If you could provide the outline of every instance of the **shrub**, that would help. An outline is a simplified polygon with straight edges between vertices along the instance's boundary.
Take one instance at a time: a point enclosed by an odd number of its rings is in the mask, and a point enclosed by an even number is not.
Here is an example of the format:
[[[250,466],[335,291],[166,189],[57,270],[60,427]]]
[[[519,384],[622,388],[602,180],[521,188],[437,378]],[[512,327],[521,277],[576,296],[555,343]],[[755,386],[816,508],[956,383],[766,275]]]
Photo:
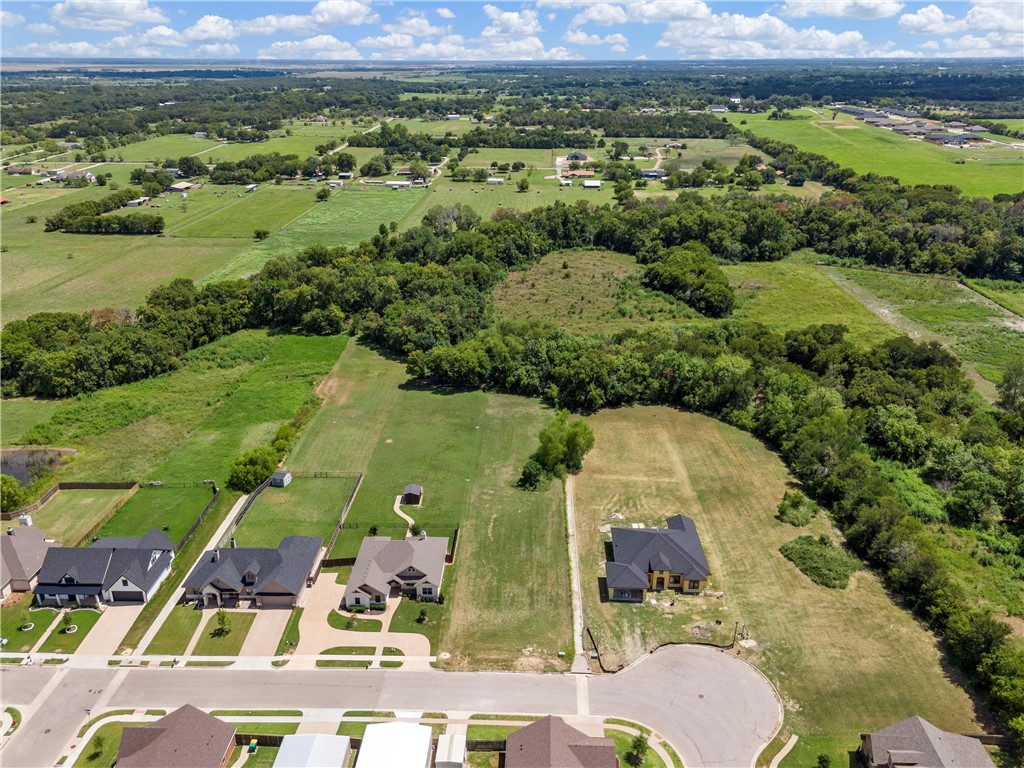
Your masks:
[[[808,525],[818,512],[818,505],[798,491],[786,492],[782,501],[778,506],[777,517],[780,521],[799,527]]]
[[[231,466],[228,481],[228,487],[246,493],[253,491],[273,473],[278,463],[278,455],[270,446],[259,446],[238,458]]]
[[[4,512],[14,511],[24,505],[27,495],[25,490],[18,481],[12,476],[4,474],[0,476],[0,508]]]
[[[857,558],[834,545],[828,537],[824,535],[816,539],[811,536],[801,536],[781,546],[780,552],[814,582],[829,588],[845,588],[852,573],[860,568],[861,564]]]

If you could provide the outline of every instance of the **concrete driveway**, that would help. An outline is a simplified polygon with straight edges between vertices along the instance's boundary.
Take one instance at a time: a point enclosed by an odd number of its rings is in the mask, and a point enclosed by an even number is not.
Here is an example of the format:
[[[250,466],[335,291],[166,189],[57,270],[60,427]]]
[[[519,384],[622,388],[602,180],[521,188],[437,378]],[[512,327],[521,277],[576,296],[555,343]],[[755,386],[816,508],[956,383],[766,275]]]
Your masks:
[[[275,656],[278,644],[284,632],[292,611],[284,608],[273,608],[271,609],[259,609],[252,611],[255,615],[254,621],[240,651],[239,656]]]
[[[144,604],[140,603],[136,605],[109,606],[105,608],[97,622],[81,644],[76,653],[82,656],[110,656],[115,654],[125,636],[143,609]]]

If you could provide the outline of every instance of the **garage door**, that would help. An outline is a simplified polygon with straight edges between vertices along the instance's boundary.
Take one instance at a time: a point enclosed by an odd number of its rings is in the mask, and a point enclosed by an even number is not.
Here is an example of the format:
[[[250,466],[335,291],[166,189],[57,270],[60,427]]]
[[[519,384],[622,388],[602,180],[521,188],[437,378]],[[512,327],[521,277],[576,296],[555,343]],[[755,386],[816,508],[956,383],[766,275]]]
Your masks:
[[[139,591],[115,591],[111,592],[114,602],[142,602],[144,598],[144,594]]]

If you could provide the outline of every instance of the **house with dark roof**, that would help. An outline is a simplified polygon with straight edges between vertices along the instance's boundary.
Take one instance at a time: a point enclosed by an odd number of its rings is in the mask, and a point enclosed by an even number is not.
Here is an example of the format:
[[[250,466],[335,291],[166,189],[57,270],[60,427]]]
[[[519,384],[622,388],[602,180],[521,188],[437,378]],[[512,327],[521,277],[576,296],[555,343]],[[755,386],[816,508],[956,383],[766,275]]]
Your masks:
[[[667,519],[667,529],[625,528],[611,528],[613,559],[605,563],[609,599],[619,601],[644,601],[647,592],[668,589],[683,593],[695,594],[705,590],[710,572],[699,536],[692,520],[680,514]]]
[[[224,768],[233,750],[236,727],[187,704],[154,722],[140,727],[126,727],[122,732],[116,763],[119,768]]]
[[[619,764],[616,754],[614,742],[610,739],[589,736],[567,724],[559,717],[547,716],[509,734],[506,741],[505,768],[618,768]]]
[[[283,538],[278,548],[220,548],[205,552],[184,583],[186,601],[200,601],[204,607],[236,607],[240,601],[249,600],[258,608],[282,607],[293,608],[306,587],[312,584],[322,548],[322,538],[292,536]]]
[[[910,768],[994,768],[994,763],[980,741],[971,737],[943,731],[919,716],[914,716],[873,733],[860,735],[861,743],[859,750],[860,761],[868,768],[891,768],[895,766]]]
[[[447,537],[431,537],[422,534],[419,538],[392,540],[388,537],[367,537],[363,540],[346,589],[343,601],[345,607],[378,605],[386,602],[393,590],[402,594],[426,600],[436,600],[441,589],[448,543]]]
[[[0,537],[0,599],[6,598],[13,592],[30,592],[36,587],[38,575],[48,549],[58,546],[56,542],[46,540],[45,535],[39,528],[24,524],[18,527],[8,527],[6,535]]]
[[[169,573],[174,556],[173,545],[165,533],[154,529],[140,538],[105,538],[97,541],[87,548],[52,547],[47,550],[39,574],[35,592],[37,604],[61,606],[73,600],[78,606],[95,606],[101,603],[111,605],[147,602]]]
[[[589,160],[588,155],[582,152],[578,151],[573,151],[567,155],[567,160],[571,162],[585,162]]]

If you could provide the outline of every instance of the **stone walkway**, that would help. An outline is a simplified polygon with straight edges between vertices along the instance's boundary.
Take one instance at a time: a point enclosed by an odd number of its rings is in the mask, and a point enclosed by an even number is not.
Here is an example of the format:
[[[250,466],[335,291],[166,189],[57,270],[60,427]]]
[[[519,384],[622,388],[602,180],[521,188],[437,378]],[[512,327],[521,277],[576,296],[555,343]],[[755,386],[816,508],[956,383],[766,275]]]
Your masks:
[[[402,495],[397,495],[393,507],[393,511],[407,523],[406,538],[412,537],[411,528],[415,524],[415,520],[402,511],[401,506]]]

